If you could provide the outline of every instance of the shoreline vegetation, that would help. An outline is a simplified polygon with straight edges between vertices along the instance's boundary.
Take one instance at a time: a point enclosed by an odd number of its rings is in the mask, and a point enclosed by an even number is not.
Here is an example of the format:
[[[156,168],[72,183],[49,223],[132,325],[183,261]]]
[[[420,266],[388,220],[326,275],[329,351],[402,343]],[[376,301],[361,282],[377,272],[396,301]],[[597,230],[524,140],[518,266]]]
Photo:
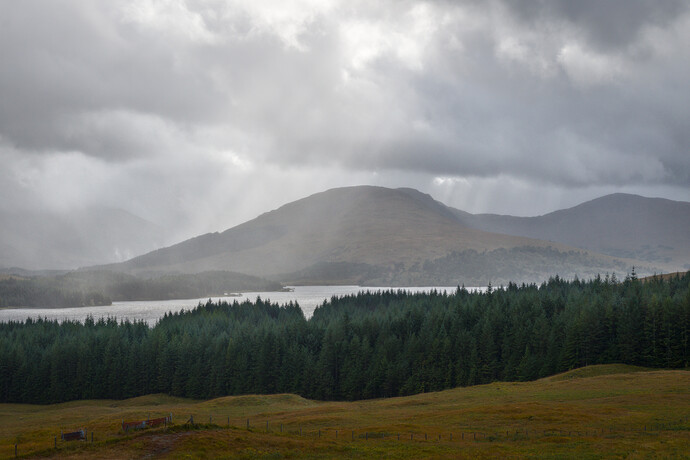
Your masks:
[[[197,274],[171,274],[148,278],[104,270],[97,271],[77,271],[51,276],[7,276],[0,280],[0,308],[8,307],[21,308],[65,308],[91,306],[108,306],[117,301],[196,299],[204,297],[222,297],[227,293],[246,291],[271,292],[284,290],[283,285],[277,282],[235,272],[219,271],[205,272]]]
[[[539,285],[509,284],[506,288],[473,293],[461,288],[450,294],[435,291],[414,294],[402,291],[362,292],[325,301],[307,321],[299,305],[291,302],[282,306],[259,298],[254,302],[208,302],[190,310],[165,315],[153,328],[142,322],[87,318],[86,322],[33,320],[0,324],[0,402],[41,404],[84,399],[121,399],[155,393],[199,399],[230,395],[290,393],[317,400],[355,400],[408,395],[499,381],[530,381],[587,365],[619,363],[656,368],[687,368],[690,361],[690,272],[666,279],[660,277],[642,282],[633,276],[620,282],[613,277],[566,281],[557,277]]]

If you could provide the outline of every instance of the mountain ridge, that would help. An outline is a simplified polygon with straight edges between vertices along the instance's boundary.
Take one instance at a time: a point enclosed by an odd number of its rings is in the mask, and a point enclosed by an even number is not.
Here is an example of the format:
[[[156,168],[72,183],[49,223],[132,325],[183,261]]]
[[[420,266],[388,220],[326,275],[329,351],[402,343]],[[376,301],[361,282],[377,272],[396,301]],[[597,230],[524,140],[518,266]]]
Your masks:
[[[535,219],[506,217],[488,218],[484,215],[473,215],[450,207],[415,189],[393,189],[371,186],[355,186],[327,190],[286,204],[244,223],[221,232],[209,233],[104,268],[137,273],[192,273],[211,270],[228,270],[266,277],[282,282],[310,283],[323,280],[325,272],[329,283],[347,283],[391,285],[477,283],[518,281],[538,281],[553,275],[586,277],[611,272],[626,273],[634,264],[640,274],[668,271],[675,266],[664,260],[653,262],[604,254],[558,241],[552,241],[497,231],[515,225],[515,219]]]
[[[516,235],[561,243],[617,257],[636,259],[650,263],[674,264],[679,268],[690,268],[690,244],[687,230],[690,226],[690,203],[659,198],[650,198],[632,194],[614,193],[581,203],[575,206],[532,217],[519,217],[495,214],[470,214],[456,209],[456,215],[462,224],[482,230]]]

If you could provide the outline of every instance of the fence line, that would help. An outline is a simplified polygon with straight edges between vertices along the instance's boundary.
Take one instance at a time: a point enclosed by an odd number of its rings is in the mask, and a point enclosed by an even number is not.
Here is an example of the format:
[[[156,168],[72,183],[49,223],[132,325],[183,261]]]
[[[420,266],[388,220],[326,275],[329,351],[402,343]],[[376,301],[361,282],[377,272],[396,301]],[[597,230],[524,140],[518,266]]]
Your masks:
[[[623,426],[617,426],[613,425],[606,428],[592,428],[581,430],[567,430],[555,428],[545,429],[522,429],[503,431],[474,430],[468,427],[460,430],[445,430],[431,429],[425,432],[421,431],[370,431],[365,429],[353,428],[344,429],[340,426],[332,426],[320,427],[312,425],[311,429],[305,430],[301,424],[292,424],[293,429],[286,425],[286,429],[283,421],[277,423],[263,417],[242,419],[247,430],[256,432],[279,433],[304,437],[322,438],[329,437],[336,440],[352,440],[387,439],[406,440],[405,434],[409,434],[409,439],[418,441],[455,442],[489,442],[518,441],[558,436],[565,437],[601,437],[615,435],[623,433],[651,433],[671,430],[688,423],[689,417],[683,417],[676,420],[642,425],[638,427],[629,425]],[[227,427],[238,429],[241,424],[230,425],[230,417],[227,417]],[[344,432],[350,432],[350,437],[338,434]],[[269,429],[276,426],[280,429]]]
[[[688,423],[689,417],[683,417],[677,420],[647,424],[637,427],[612,425],[607,428],[593,428],[582,430],[566,430],[554,428],[538,430],[534,429],[521,429],[502,431],[474,430],[468,427],[456,430],[400,431],[378,431],[338,426],[314,427],[305,431],[301,423],[285,424],[283,420],[272,422],[270,418],[261,417],[241,419],[240,423],[232,425],[230,420],[239,421],[229,416],[216,416],[216,421],[226,421],[225,425],[213,424],[213,414],[208,415],[208,424],[195,423],[193,413],[185,422],[177,426],[188,426],[192,429],[204,428],[244,430],[295,436],[332,439],[348,442],[388,439],[403,442],[408,441],[407,434],[410,441],[466,443],[483,442],[497,442],[535,440],[547,437],[602,437],[625,433],[650,434],[676,429]],[[163,426],[167,429],[175,426],[172,421],[172,413],[168,416],[154,419],[132,422],[122,420],[120,433],[125,434],[132,428],[144,429]],[[60,438],[63,442],[75,439],[87,442],[87,428],[71,433],[61,433]],[[60,450],[57,435],[49,439],[55,450]],[[14,457],[19,455],[19,443],[14,445]],[[91,439],[91,443],[95,442],[93,431],[89,430]],[[22,456],[35,454],[35,452],[23,452]],[[108,441],[116,438],[112,437],[98,441]],[[240,428],[244,421],[246,421],[246,428]],[[198,417],[197,420],[207,420]]]

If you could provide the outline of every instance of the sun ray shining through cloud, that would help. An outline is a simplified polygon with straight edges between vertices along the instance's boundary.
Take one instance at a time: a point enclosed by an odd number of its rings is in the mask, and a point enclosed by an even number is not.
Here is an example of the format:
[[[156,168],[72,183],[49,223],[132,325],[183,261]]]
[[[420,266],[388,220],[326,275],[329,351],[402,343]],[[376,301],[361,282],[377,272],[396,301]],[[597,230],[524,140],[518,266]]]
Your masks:
[[[58,3],[4,2],[0,4],[0,144],[2,208],[62,210],[94,205],[118,207],[175,229],[176,238],[223,229],[295,199],[337,185],[367,184],[417,188],[466,211],[534,215],[580,202],[602,192],[625,191],[682,200],[690,200],[690,89],[690,7],[684,2],[528,2],[314,1],[264,2],[200,0],[156,0],[91,3],[67,0]]]

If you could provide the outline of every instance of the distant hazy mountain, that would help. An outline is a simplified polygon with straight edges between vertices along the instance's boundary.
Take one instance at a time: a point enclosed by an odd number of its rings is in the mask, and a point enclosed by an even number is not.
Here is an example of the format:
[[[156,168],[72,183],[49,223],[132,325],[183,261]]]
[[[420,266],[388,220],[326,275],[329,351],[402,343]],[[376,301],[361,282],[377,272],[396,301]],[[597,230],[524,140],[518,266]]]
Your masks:
[[[206,234],[107,268],[142,274],[173,272],[191,273],[212,270],[228,270],[268,277],[287,283],[347,283],[393,285],[439,285],[501,283],[509,281],[540,281],[552,275],[585,277],[614,272],[624,276],[635,263],[640,274],[667,271],[667,265],[621,259],[574,248],[560,243],[490,232],[477,228],[476,222],[462,223],[464,213],[450,208],[415,190],[363,186],[329,190],[289,204],[221,233]]]
[[[164,242],[163,230],[156,225],[120,209],[98,208],[63,214],[26,211],[0,212],[0,268],[19,267],[26,269],[72,269],[83,266],[123,261],[162,246]]]
[[[461,211],[455,211],[459,221],[469,227],[482,230],[558,242],[614,256],[640,260],[651,263],[663,263],[672,265],[680,269],[690,269],[690,203],[618,193],[609,195],[566,209],[535,217],[517,217],[502,215],[482,214],[474,215]]]

